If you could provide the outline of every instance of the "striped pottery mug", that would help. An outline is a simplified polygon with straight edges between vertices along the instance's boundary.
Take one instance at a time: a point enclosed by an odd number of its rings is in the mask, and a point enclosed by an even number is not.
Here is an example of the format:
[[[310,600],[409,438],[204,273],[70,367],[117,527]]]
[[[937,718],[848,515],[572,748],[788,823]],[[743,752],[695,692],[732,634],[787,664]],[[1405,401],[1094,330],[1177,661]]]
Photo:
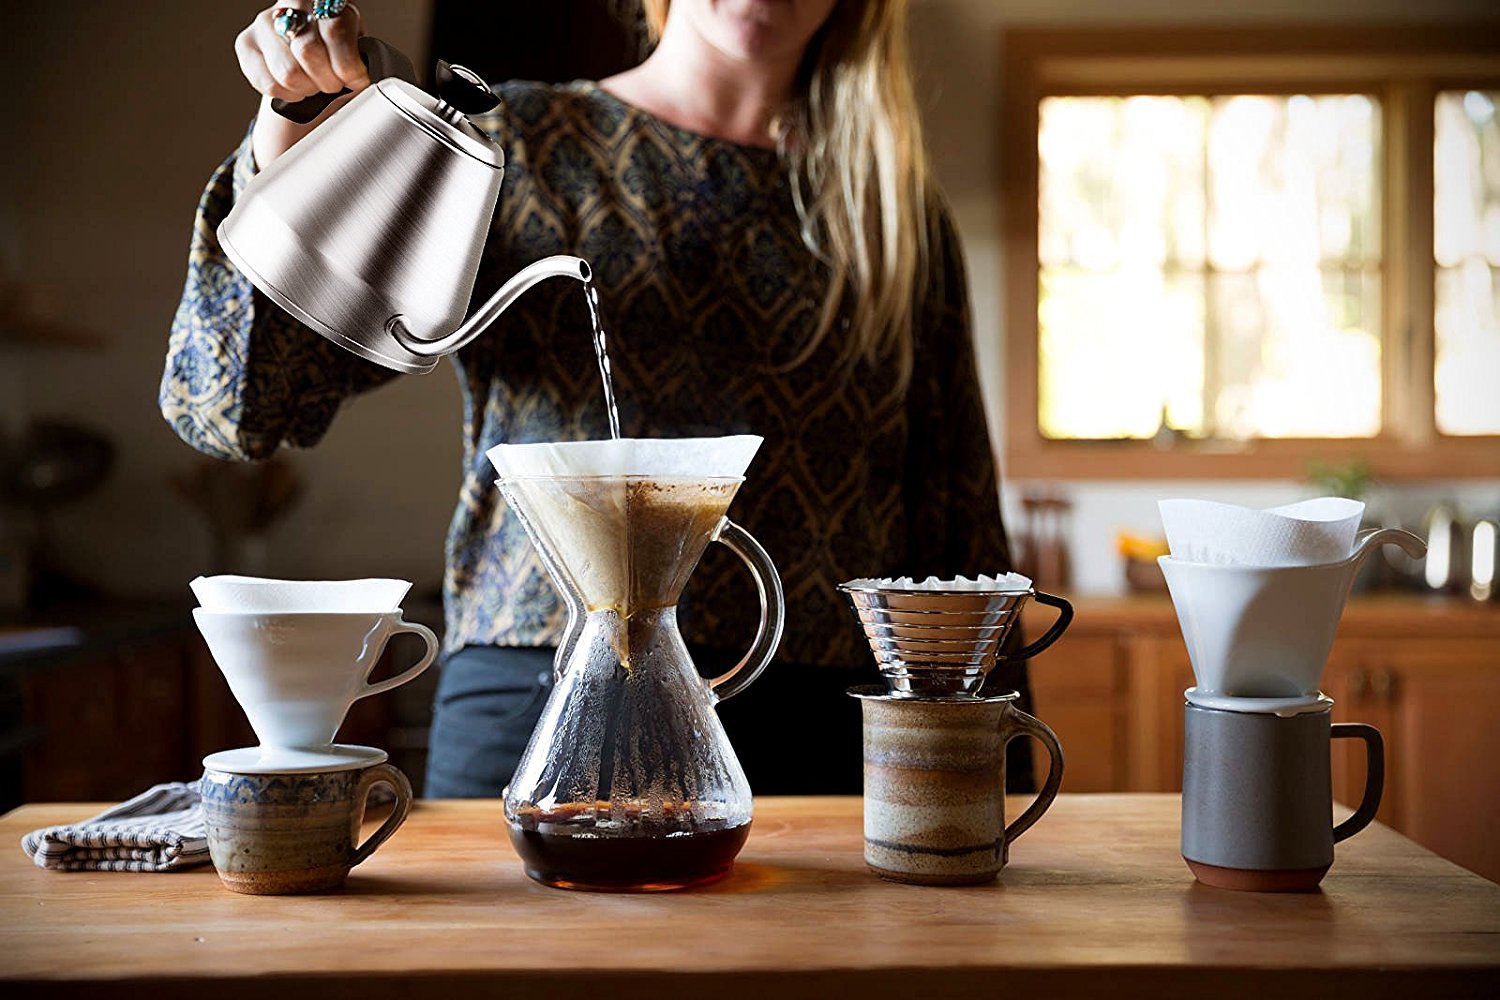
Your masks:
[[[862,687],[848,693],[862,701],[864,760],[864,851],[866,863],[876,875],[899,882],[934,885],[971,884],[992,881],[1007,862],[1010,843],[1032,826],[1052,804],[1061,784],[1064,754],[1055,733],[1041,721],[1015,707],[1017,692],[981,697],[959,696],[929,699],[894,696],[881,687]],[[1010,740],[1023,735],[1035,736],[1048,750],[1050,763],[1047,779],[1037,799],[1007,827],[1005,820],[1005,749]]]

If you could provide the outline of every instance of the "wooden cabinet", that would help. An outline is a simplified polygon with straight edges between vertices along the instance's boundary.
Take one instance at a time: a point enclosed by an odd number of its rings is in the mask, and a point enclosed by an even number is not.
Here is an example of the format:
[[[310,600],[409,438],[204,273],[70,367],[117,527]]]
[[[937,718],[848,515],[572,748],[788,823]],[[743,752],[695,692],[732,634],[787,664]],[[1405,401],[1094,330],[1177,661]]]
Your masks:
[[[1493,717],[1500,708],[1500,647],[1475,641],[1402,639],[1384,643],[1354,642],[1337,682],[1341,694],[1334,711],[1336,721],[1365,721],[1380,729],[1386,742],[1386,778],[1379,818],[1435,852],[1500,881],[1500,730]],[[1335,795],[1347,803],[1356,802],[1363,791],[1365,755],[1358,746],[1341,745],[1335,756]]]
[[[256,744],[256,738],[186,611],[139,613],[138,620],[85,637],[79,646],[27,663],[0,665],[0,812],[26,801],[110,801],[128,798],[160,782],[194,780],[202,773],[201,758],[218,750]],[[437,670],[422,684],[408,684],[391,695],[362,699],[352,708],[338,735],[339,741],[390,748],[393,760],[419,782],[426,748],[398,747],[393,739],[394,718],[403,699],[418,699],[424,720]],[[401,635],[391,642],[370,677],[376,680],[403,670],[419,656],[419,643]]]
[[[1032,670],[1031,686],[1037,704],[1046,706],[1045,721],[1057,734],[1065,752],[1064,791],[1109,791],[1123,787],[1126,781],[1126,718],[1124,694],[1127,677],[1123,648],[1112,636],[1081,636],[1075,641],[1067,641],[1067,648],[1048,654],[1046,668]],[[1034,753],[1038,786],[1045,780],[1048,764],[1046,752]],[[1074,756],[1073,746],[1088,746],[1091,752]]]
[[[1381,596],[1350,599],[1324,677],[1323,688],[1335,701],[1334,720],[1373,724],[1385,737],[1386,780],[1379,819],[1427,847],[1494,880],[1500,880],[1500,725],[1491,720],[1500,710],[1500,607],[1418,597]],[[1163,598],[1080,599],[1073,628],[1063,640],[1032,663],[1031,680],[1037,714],[1060,734],[1067,761],[1065,791],[1175,791],[1181,788],[1183,690],[1193,683],[1192,671],[1171,604]],[[1361,799],[1365,774],[1364,743],[1340,740],[1333,745],[1334,798],[1351,806]],[[1040,613],[1028,632],[1043,625]]]

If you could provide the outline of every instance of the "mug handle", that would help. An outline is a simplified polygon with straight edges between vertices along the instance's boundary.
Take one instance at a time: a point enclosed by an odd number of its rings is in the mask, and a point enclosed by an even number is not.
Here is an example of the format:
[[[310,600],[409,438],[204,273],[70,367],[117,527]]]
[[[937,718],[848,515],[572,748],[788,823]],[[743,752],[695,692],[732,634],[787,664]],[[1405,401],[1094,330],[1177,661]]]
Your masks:
[[[1384,757],[1383,738],[1378,729],[1367,724],[1353,723],[1338,723],[1331,726],[1331,739],[1352,738],[1362,739],[1366,743],[1367,761],[1367,771],[1364,791],[1361,802],[1355,812],[1333,829],[1333,842],[1337,843],[1349,838],[1362,830],[1374,819],[1382,798],[1384,778]]]
[[[1049,629],[1036,641],[1006,656],[1007,661],[1028,659],[1040,653],[1058,640],[1070,625],[1074,615],[1073,607],[1066,599],[1038,591],[1033,594],[1035,602],[1056,608],[1059,612],[1057,618]]]
[[[357,840],[364,813],[368,795],[372,787],[377,784],[387,784],[395,791],[396,801],[392,812],[381,825],[354,853],[350,864],[351,868],[357,866],[365,860],[399,828],[408,816],[412,802],[412,789],[404,773],[389,763],[381,763],[368,768],[362,773],[356,793],[356,800],[359,804],[358,814],[354,821],[351,843]]]
[[[424,671],[433,661],[438,653],[440,646],[435,634],[428,628],[422,625],[398,620],[386,638],[400,633],[413,633],[421,636],[426,644],[426,654],[412,667],[393,677],[371,684],[367,684],[363,690],[355,696],[356,700],[386,691],[401,685],[413,679]]]
[[[725,517],[718,524],[711,538],[725,545],[745,563],[755,582],[761,605],[761,618],[752,647],[736,666],[707,682],[717,701],[723,701],[745,689],[760,675],[773,658],[783,635],[785,611],[783,588],[778,572],[764,548],[746,531]]]
[[[1023,711],[1013,708],[1006,716],[1010,732],[1001,734],[1007,744],[1013,739],[1023,735],[1033,736],[1045,746],[1049,754],[1049,770],[1045,783],[1033,803],[1019,816],[1005,828],[1003,838],[1006,847],[1039,820],[1053,802],[1060,789],[1064,768],[1064,755],[1059,741],[1053,730],[1038,719]]]

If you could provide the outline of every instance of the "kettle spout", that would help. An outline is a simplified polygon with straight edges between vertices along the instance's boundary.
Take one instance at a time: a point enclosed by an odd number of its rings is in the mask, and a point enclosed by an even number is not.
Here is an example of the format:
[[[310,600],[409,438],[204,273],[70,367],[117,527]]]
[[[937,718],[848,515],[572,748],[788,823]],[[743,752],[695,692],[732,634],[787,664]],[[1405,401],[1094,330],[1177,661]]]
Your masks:
[[[538,283],[551,277],[568,277],[587,283],[591,280],[591,270],[587,262],[578,257],[557,255],[537,261],[518,272],[452,333],[437,339],[427,340],[418,337],[408,330],[401,316],[394,316],[387,322],[387,330],[402,347],[416,355],[428,358],[437,358],[461,349],[482,332],[521,295]]]

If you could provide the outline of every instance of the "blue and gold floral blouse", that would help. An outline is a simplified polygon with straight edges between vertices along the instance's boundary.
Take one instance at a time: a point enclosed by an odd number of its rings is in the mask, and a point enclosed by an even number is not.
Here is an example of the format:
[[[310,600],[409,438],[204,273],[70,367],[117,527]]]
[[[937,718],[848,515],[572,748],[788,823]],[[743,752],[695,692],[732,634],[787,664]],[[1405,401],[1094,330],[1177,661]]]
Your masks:
[[[833,336],[806,362],[788,368],[814,327],[829,274],[803,243],[785,169],[776,153],[680,130],[583,82],[558,86],[516,82],[501,86],[502,108],[483,123],[506,151],[505,180],[475,292],[479,302],[522,266],[551,254],[576,254],[592,264],[608,335],[624,436],[764,435],[765,443],[730,514],[761,541],[781,570],[789,609],[781,659],[800,664],[866,666],[870,656],[835,584],[854,576],[996,572],[1010,566],[975,371],[960,250],[946,217],[916,336],[916,367],[909,389],[900,392],[890,366],[843,362]],[[520,524],[500,498],[485,451],[496,444],[608,436],[585,299],[576,282],[556,281],[536,286],[453,359],[463,392],[464,481],[446,544],[446,647],[555,645],[566,614]],[[183,297],[174,320],[160,397],[162,413],[180,437],[203,453],[234,460],[266,459],[282,446],[309,448],[319,441],[345,401],[396,376],[331,344],[270,303],[225,259],[214,232],[255,170],[249,138],[214,174],[199,204]],[[683,629],[690,643],[726,651],[748,646],[759,611],[751,580],[731,555],[711,545],[683,603]]]

